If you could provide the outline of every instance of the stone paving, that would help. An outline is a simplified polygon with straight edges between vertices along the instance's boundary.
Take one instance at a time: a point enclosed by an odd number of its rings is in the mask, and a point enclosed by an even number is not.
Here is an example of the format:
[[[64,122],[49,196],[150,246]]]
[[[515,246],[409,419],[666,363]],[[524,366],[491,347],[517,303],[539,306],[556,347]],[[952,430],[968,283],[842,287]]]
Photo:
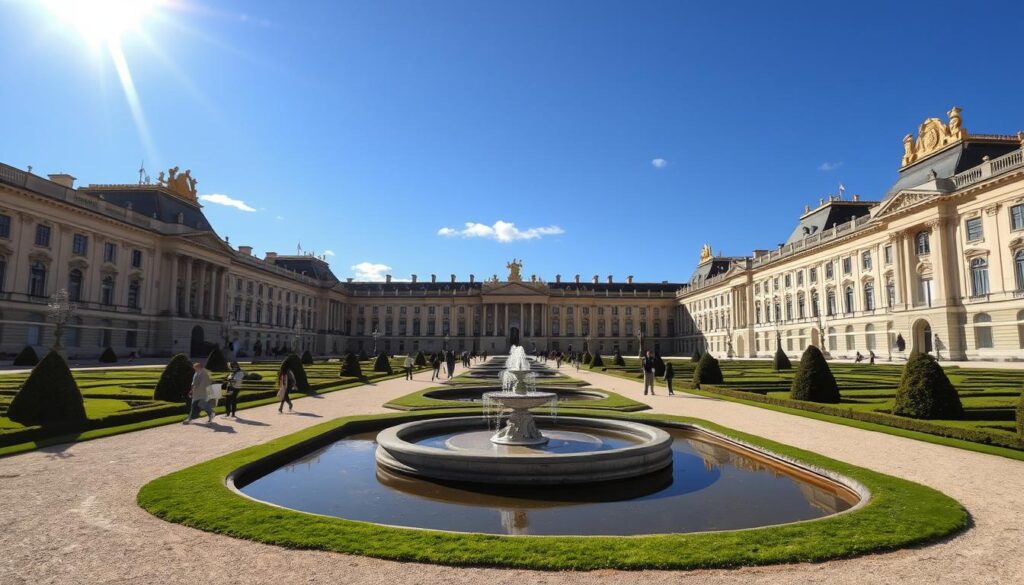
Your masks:
[[[199,531],[154,518],[135,505],[136,493],[147,481],[175,470],[342,415],[383,412],[383,402],[432,385],[427,371],[409,383],[400,378],[295,401],[296,413],[278,414],[274,405],[245,410],[238,422],[217,418],[213,424],[172,425],[0,459],[0,584],[201,583],[376,583],[401,584],[660,583],[684,584],[877,583],[923,584],[948,583],[1008,584],[1024,582],[1024,462],[950,448],[693,395],[643,397],[641,383],[582,370],[578,373],[563,367],[564,372],[634,399],[647,401],[658,412],[695,416],[935,487],[958,499],[971,513],[975,526],[963,534],[931,546],[828,563],[693,572],[645,571],[547,572],[477,568],[465,569],[388,561],[319,551],[295,551]]]

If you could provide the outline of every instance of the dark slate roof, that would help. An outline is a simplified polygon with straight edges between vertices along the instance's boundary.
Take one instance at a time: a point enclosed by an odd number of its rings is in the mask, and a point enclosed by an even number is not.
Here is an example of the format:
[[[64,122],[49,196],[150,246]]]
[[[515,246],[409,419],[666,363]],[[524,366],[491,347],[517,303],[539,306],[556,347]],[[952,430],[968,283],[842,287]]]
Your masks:
[[[130,203],[134,211],[145,216],[155,218],[163,223],[172,224],[178,223],[178,213],[182,216],[182,225],[201,231],[213,231],[212,227],[199,207],[186,201],[159,188],[141,186],[137,188],[111,188],[91,185],[77,190],[80,192],[90,194],[101,198],[109,203],[125,208]]]
[[[711,278],[727,272],[734,261],[729,258],[713,258],[712,260],[698,265],[692,274],[689,283],[692,285],[698,285]]]
[[[968,137],[966,140],[937,154],[930,156],[900,171],[898,179],[886,194],[887,198],[903,190],[912,189],[929,181],[929,173],[934,170],[939,178],[948,178],[956,174],[978,166],[982,163],[983,157],[988,156],[991,160],[1020,148],[1020,143],[1004,138]]]
[[[328,264],[324,261],[312,256],[278,256],[273,261],[274,265],[317,280],[322,282],[331,283],[337,282],[338,278],[332,272]]]
[[[798,224],[784,244],[787,245],[817,234],[840,224],[846,223],[853,219],[870,214],[870,209],[878,202],[860,201],[831,201],[801,218]]]
[[[573,282],[547,283],[549,289],[575,293],[578,289],[582,293],[629,293],[646,294],[650,292],[663,292],[674,293],[687,285],[680,283],[603,283],[582,282],[578,283]]]
[[[482,282],[474,282],[458,281],[454,283],[449,281],[435,282],[357,282],[356,281],[343,283],[346,288],[354,292],[379,292],[384,291],[392,293],[396,291],[402,293],[450,292],[454,289],[459,291],[478,290],[482,288]]]

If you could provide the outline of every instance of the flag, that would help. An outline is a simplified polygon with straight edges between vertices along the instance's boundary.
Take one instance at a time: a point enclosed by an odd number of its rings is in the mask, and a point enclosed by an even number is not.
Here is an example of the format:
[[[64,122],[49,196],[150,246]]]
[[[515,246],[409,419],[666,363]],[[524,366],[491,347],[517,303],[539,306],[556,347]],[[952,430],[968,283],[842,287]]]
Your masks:
[[[840,194],[842,194],[845,190],[845,186],[841,183],[840,182],[838,189]]]

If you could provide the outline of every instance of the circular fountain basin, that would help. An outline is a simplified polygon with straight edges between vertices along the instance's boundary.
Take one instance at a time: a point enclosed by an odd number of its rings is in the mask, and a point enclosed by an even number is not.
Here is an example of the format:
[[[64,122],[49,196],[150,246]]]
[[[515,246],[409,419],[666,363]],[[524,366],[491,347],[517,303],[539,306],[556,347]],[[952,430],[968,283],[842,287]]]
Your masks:
[[[494,402],[498,402],[506,407],[517,410],[535,408],[547,404],[558,397],[555,393],[549,392],[535,392],[519,393],[504,391],[485,392],[484,397]]]
[[[664,469],[672,464],[672,437],[664,430],[639,423],[601,419],[569,417],[554,417],[534,417],[549,442],[543,446],[499,445],[491,442],[487,418],[457,417],[412,422],[384,429],[377,436],[376,463],[388,471],[438,480],[480,483],[546,485],[589,483],[617,480],[640,476]]]
[[[453,388],[441,388],[424,392],[423,397],[428,398],[464,402],[474,402],[478,403],[482,401],[484,394],[494,391],[494,386],[480,386],[464,385]],[[554,392],[559,402],[595,401],[609,398],[606,393],[595,390],[587,390],[576,387],[554,387],[545,385],[541,387],[544,392]]]

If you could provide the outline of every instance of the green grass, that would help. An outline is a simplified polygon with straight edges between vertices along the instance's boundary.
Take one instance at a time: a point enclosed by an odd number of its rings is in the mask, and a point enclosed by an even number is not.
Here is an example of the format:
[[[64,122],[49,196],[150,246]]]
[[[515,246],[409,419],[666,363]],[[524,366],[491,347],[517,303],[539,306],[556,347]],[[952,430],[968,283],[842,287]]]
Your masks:
[[[428,410],[441,408],[480,411],[482,407],[481,403],[441,399],[424,396],[425,394],[438,390],[453,389],[449,386],[430,388],[403,396],[384,404],[386,408],[408,411]],[[595,410],[613,410],[625,412],[630,412],[649,409],[648,405],[625,397],[619,394],[605,390],[586,388],[580,388],[586,391],[593,390],[607,395],[607,397],[599,400],[569,401],[559,403],[559,409],[568,408],[583,408]]]
[[[945,368],[946,373],[957,388],[965,409],[965,418],[960,420],[917,421],[889,414],[903,365],[830,363],[842,396],[842,402],[827,413],[815,412],[819,405],[787,399],[794,370],[774,372],[769,361],[721,361],[725,384],[700,390],[690,388],[693,363],[672,361],[676,372],[675,389],[817,419],[1015,459],[1024,460],[1024,445],[1016,434],[1014,409],[1020,397],[1024,374],[1018,370]],[[642,379],[637,358],[627,358],[625,367],[605,367],[603,373],[638,381]],[[768,404],[765,400],[774,400],[785,404]],[[664,382],[659,379],[656,383],[663,386]]]
[[[165,520],[240,538],[299,549],[320,549],[397,560],[468,566],[489,566],[551,570],[636,569],[693,569],[823,561],[912,546],[942,538],[967,527],[968,513],[954,500],[933,489],[703,421],[662,415],[616,415],[612,418],[691,423],[814,466],[831,469],[865,485],[872,493],[869,503],[858,510],[813,521],[773,527],[737,531],[626,537],[516,537],[406,529],[309,514],[259,503],[232,492],[225,485],[226,476],[239,467],[326,432],[376,421],[396,424],[423,417],[455,414],[460,411],[442,410],[417,415],[402,414],[350,417],[331,421],[158,478],[142,488],[137,497],[140,506]],[[601,416],[608,414],[580,409],[572,414]]]
[[[122,370],[91,369],[72,371],[82,392],[89,421],[83,429],[50,429],[24,426],[0,415],[0,457],[58,444],[86,440],[149,428],[182,421],[187,408],[182,404],[153,400],[153,392],[163,367]],[[318,395],[400,376],[402,358],[391,362],[396,373],[388,375],[372,371],[372,361],[361,362],[364,378],[339,377],[340,362],[319,362],[305,367],[312,388]],[[274,381],[278,363],[243,364],[246,373],[256,372],[263,376],[263,381],[245,381],[240,392],[238,409],[242,410],[276,402]],[[29,374],[0,374],[0,413],[5,413],[7,405]],[[222,379],[227,373],[214,373],[214,380]],[[216,411],[225,412],[222,405]],[[304,396],[292,393],[293,398]]]

